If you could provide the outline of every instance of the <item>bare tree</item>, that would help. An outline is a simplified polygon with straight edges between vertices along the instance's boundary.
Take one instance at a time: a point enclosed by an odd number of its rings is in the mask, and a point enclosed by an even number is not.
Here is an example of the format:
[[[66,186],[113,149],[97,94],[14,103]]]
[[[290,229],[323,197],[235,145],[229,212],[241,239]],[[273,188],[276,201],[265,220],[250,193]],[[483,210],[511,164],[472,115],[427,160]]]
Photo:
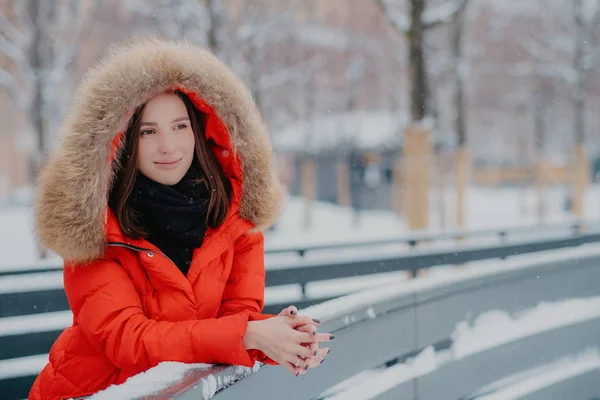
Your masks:
[[[407,38],[409,42],[409,49],[411,93],[411,117],[413,121],[421,121],[429,114],[430,108],[429,92],[424,47],[425,34],[427,30],[451,21],[465,6],[468,0],[449,0],[442,5],[431,9],[427,9],[425,0],[410,0],[410,16],[408,17],[399,10],[392,0],[378,0],[381,6],[385,16],[397,32]]]
[[[572,169],[573,173],[571,184],[572,193],[571,198],[571,208],[575,215],[582,217],[585,191],[589,181],[589,165],[584,143],[586,135],[586,102],[588,94],[588,85],[591,74],[597,69],[600,64],[599,36],[600,32],[600,0],[575,0],[569,4],[552,2],[555,19],[553,18],[550,32],[535,38],[523,41],[523,47],[531,53],[540,65],[534,69],[549,76],[562,78],[571,88],[573,105],[573,123],[574,145]]]
[[[190,40],[200,45],[205,45],[218,56],[222,56],[222,48],[225,41],[227,18],[227,10],[223,0],[126,0],[125,6],[142,16],[149,18],[155,22],[151,30],[156,30],[165,37],[185,39]]]
[[[580,144],[585,141],[585,110],[588,84],[591,73],[599,67],[600,61],[599,36],[600,32],[600,0],[574,0],[569,4],[553,2],[554,19],[541,21],[545,25],[543,34],[522,41],[522,46],[535,58],[537,65],[520,65],[520,70],[528,70],[544,76],[561,78],[572,87],[574,111],[573,130],[575,143]]]
[[[69,68],[77,57],[81,49],[81,40],[89,15],[97,10],[97,5],[89,8],[89,3],[73,0],[59,4],[41,0],[10,0],[7,14],[0,13],[0,50],[12,63],[5,68],[0,68],[0,83],[10,94],[15,105],[26,113],[30,124],[36,135],[38,152],[36,160],[48,149],[51,135],[54,129],[52,117],[62,113],[61,91],[69,79]]]

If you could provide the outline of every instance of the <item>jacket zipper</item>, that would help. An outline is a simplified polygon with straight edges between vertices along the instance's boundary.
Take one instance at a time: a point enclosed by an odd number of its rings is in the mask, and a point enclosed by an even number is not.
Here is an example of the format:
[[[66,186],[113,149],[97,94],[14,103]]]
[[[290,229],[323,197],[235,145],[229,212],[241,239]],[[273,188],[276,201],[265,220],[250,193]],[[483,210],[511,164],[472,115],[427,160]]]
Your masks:
[[[149,256],[151,257],[150,253],[151,254],[157,253],[160,254],[167,259],[172,263],[176,265],[167,255],[159,251],[151,249],[144,248],[120,242],[107,242],[106,246],[115,247],[121,247],[128,248],[128,249],[140,252],[146,251]]]

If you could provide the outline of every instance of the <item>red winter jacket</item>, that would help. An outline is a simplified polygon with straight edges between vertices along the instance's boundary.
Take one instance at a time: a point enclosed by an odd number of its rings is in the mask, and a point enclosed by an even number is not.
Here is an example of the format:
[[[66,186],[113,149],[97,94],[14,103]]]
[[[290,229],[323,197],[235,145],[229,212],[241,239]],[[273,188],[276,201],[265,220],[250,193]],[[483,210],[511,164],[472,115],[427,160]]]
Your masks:
[[[261,118],[246,89],[234,75],[210,53],[191,45],[153,39],[127,45],[117,49],[92,72],[83,83],[80,97],[65,125],[62,137],[39,176],[35,208],[36,231],[42,243],[64,258],[64,288],[74,316],[72,325],[61,334],[50,351],[49,362],[37,378],[28,399],[59,399],[89,395],[146,370],[163,361],[176,361],[188,363],[216,363],[252,366],[256,360],[275,363],[257,350],[246,351],[242,341],[249,321],[270,317],[262,314],[265,278],[263,236],[259,229],[272,223],[280,209],[282,190],[272,171],[271,151]],[[232,184],[233,198],[228,218],[217,230],[210,230],[201,248],[195,249],[187,278],[159,249],[145,240],[133,240],[123,235],[106,201],[115,167],[113,162],[129,116],[142,102],[168,89],[182,89],[206,116],[206,135],[214,153]]]

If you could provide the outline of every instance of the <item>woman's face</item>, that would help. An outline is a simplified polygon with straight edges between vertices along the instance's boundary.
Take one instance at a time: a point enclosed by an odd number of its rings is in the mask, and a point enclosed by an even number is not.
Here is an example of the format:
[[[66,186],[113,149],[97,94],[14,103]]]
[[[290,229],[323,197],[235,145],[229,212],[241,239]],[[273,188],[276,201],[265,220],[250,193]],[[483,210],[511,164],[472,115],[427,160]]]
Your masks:
[[[194,157],[195,141],[188,114],[184,102],[174,93],[165,93],[156,96],[148,101],[141,115],[139,144],[138,150],[137,169],[145,176],[159,183],[170,186],[179,183],[190,167]]]

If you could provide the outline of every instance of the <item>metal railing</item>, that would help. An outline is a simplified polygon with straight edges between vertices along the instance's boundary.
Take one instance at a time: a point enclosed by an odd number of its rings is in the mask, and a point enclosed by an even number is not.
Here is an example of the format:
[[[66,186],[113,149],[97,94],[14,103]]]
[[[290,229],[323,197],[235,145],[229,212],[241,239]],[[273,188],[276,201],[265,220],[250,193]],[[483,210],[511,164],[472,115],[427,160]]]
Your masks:
[[[327,391],[337,384],[363,371],[405,362],[430,347],[447,359],[428,370],[416,372],[413,377],[397,377],[398,383],[384,387],[373,399],[465,399],[482,387],[504,377],[539,366],[590,347],[600,348],[600,314],[574,323],[507,340],[500,345],[487,348],[468,356],[452,359],[453,336],[457,324],[469,315],[473,317],[490,310],[500,310],[514,314],[545,302],[600,296],[600,245],[589,248],[551,252],[557,255],[554,261],[530,261],[517,267],[515,263],[507,268],[496,268],[478,271],[474,268],[459,269],[452,282],[441,280],[427,284],[428,279],[419,279],[353,294],[318,305],[305,311],[323,320],[321,330],[335,333],[336,339],[330,345],[334,351],[318,369],[296,378],[280,367],[264,366],[254,373],[245,368],[217,366],[210,370],[190,368],[183,379],[161,390],[143,394],[144,399],[162,400],[168,398],[181,400],[214,398],[224,400],[244,398],[279,399],[325,399]],[[550,398],[557,398],[568,387],[569,399],[590,399],[589,394],[600,395],[600,383],[588,374],[574,376],[576,383],[585,382],[585,386],[574,384],[568,380],[558,384],[540,387],[539,391]]]
[[[364,243],[347,243],[308,247],[293,247],[267,250],[267,254],[295,253],[302,256],[296,264],[282,266],[268,265],[266,281],[267,287],[294,284],[302,286],[303,297],[293,303],[303,308],[328,299],[309,298],[306,293],[306,284],[350,277],[358,277],[387,272],[408,271],[415,273],[421,269],[450,264],[460,264],[497,258],[504,259],[515,255],[540,252],[583,245],[587,243],[600,242],[600,225],[595,223],[575,223],[511,229],[491,230],[469,232],[459,231],[441,234],[421,234],[397,239]],[[0,292],[0,325],[10,322],[10,317],[23,316],[31,319],[53,317],[58,314],[68,312],[68,304],[62,288],[48,285],[42,290],[32,290],[20,291],[16,289]],[[4,334],[0,331],[0,363],[4,360],[46,353],[62,329],[56,323],[45,329],[25,330]],[[399,249],[396,253],[374,254],[357,259],[355,255],[336,261],[318,261],[307,257],[307,253],[330,252],[335,250],[374,249],[397,244],[409,244],[409,251]],[[464,240],[451,248],[419,248],[416,244],[470,237],[478,240],[472,243]],[[56,268],[22,274],[6,273],[0,279],[37,279],[44,273],[59,273]],[[13,380],[9,383],[0,379],[0,392],[5,393],[5,389],[15,386],[17,392],[33,380],[31,376],[20,378],[22,383]],[[416,340],[423,340],[427,343],[443,343],[449,337],[427,338],[422,330]],[[277,313],[286,304],[270,304],[264,312]],[[337,329],[335,319],[330,319],[324,329]],[[361,321],[361,318],[344,316],[344,327],[349,320]],[[494,243],[480,241],[483,237],[501,239]],[[219,367],[223,373],[231,377],[231,369]],[[200,380],[208,371],[195,372]],[[418,347],[412,346],[407,352],[413,351]],[[45,325],[38,320],[36,325]],[[527,239],[517,237],[523,234]],[[400,306],[394,303],[394,310]],[[248,372],[240,368],[242,374]],[[214,370],[208,374],[218,373]],[[363,310],[357,314],[365,314]],[[375,309],[382,306],[378,304]]]

